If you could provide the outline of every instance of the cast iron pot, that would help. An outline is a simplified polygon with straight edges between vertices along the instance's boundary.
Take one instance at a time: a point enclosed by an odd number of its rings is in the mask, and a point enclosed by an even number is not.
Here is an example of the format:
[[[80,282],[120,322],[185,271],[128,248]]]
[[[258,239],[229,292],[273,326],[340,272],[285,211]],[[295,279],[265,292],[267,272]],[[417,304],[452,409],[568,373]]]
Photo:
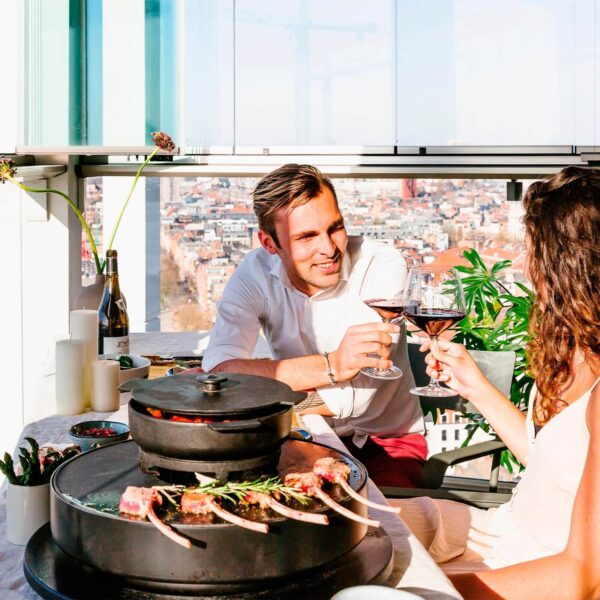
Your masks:
[[[291,430],[293,405],[306,397],[305,393],[295,392],[287,385],[272,379],[257,376],[225,373],[221,374],[186,374],[152,380],[133,380],[121,386],[121,391],[133,391],[129,407],[129,424],[132,437],[143,451],[169,458],[202,461],[214,461],[237,460],[268,455],[278,449]],[[184,422],[151,416],[147,409],[158,410],[167,415],[173,414],[186,418],[207,419],[211,422]]]

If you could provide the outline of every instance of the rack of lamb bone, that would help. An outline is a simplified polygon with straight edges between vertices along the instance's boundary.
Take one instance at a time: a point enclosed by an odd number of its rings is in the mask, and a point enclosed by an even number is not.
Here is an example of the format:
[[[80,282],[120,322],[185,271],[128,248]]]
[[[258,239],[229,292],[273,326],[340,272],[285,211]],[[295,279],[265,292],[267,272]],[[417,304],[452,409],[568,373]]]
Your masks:
[[[343,516],[347,518],[375,528],[380,527],[380,522],[358,515],[342,506],[336,502],[326,493],[322,489],[323,479],[311,471],[306,472],[291,472],[286,475],[284,480],[285,484],[300,491],[308,496],[317,498],[330,508]]]
[[[379,510],[399,514],[401,509],[398,507],[394,507],[377,503],[367,499],[360,495],[349,485],[348,480],[350,472],[350,467],[344,462],[338,459],[331,457],[324,457],[315,461],[313,468],[313,473],[330,483],[340,485],[347,494],[354,499],[368,506]]]
[[[152,488],[128,486],[120,499],[119,507],[119,511],[126,514],[143,518],[147,517],[150,521],[159,531],[170,539],[187,548],[191,548],[191,541],[178,534],[171,528],[160,520],[154,511],[154,506],[160,506],[162,503],[162,497],[158,491]]]
[[[162,534],[186,548],[192,547],[190,541],[176,532],[171,527],[160,520],[153,508],[162,505],[163,495],[183,513],[194,514],[207,514],[212,512],[222,519],[238,526],[260,533],[268,533],[269,525],[243,518],[224,509],[222,500],[235,501],[270,509],[288,518],[319,525],[327,525],[329,521],[326,515],[308,512],[289,507],[277,500],[281,497],[287,499],[294,498],[304,503],[311,497],[317,498],[328,507],[347,518],[372,527],[380,527],[380,522],[357,514],[340,505],[322,489],[324,483],[339,485],[352,498],[372,508],[398,513],[400,509],[376,503],[362,497],[348,483],[350,468],[344,461],[330,457],[323,457],[314,462],[312,471],[298,471],[286,473],[283,483],[276,477],[250,482],[229,482],[221,484],[216,480],[197,474],[200,486],[190,488],[182,485],[158,486],[151,488],[128,486],[120,499],[119,511],[129,515],[148,519]]]

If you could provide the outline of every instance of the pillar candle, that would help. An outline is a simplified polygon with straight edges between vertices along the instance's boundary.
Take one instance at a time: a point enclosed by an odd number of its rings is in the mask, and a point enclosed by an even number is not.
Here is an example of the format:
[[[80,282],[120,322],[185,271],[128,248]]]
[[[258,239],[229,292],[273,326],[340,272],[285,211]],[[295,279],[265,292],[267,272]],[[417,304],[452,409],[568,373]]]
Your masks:
[[[82,413],[85,409],[84,388],[84,343],[79,340],[64,339],[56,342],[55,358],[56,362],[55,377],[55,392],[56,412],[60,415],[73,415]]]
[[[120,365],[118,361],[110,360],[97,360],[92,363],[92,386],[91,407],[93,412],[109,412],[118,410],[120,405],[119,381]]]
[[[89,407],[91,402],[91,366],[92,362],[98,359],[98,333],[99,329],[98,320],[98,314],[97,310],[73,310],[70,314],[70,331],[72,340],[81,340],[84,344],[84,395],[86,406]]]

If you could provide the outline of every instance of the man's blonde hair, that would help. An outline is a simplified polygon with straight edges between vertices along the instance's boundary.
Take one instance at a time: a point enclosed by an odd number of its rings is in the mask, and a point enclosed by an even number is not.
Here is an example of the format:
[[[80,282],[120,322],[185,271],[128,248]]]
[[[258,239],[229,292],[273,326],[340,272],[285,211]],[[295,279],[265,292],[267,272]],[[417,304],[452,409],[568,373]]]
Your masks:
[[[282,208],[286,208],[290,211],[295,208],[306,203],[317,196],[326,188],[330,190],[337,202],[335,190],[329,178],[325,177],[316,167],[309,165],[302,165],[291,163],[282,166],[268,174],[260,180],[252,193],[254,210],[257,217],[260,229],[270,235],[279,248],[279,244],[275,230],[275,213]]]

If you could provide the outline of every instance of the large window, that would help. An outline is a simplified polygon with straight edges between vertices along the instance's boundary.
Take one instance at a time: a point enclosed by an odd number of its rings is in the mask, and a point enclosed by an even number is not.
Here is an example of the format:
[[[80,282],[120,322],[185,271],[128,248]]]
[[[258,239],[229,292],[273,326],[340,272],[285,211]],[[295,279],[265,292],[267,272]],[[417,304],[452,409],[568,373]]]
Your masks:
[[[244,153],[283,146],[361,147],[364,151],[390,153],[397,147],[469,145],[600,146],[600,0],[439,0],[424,2],[409,0],[193,0],[25,0],[24,146],[141,146],[149,143],[151,130],[167,129],[188,154],[203,151]]]

